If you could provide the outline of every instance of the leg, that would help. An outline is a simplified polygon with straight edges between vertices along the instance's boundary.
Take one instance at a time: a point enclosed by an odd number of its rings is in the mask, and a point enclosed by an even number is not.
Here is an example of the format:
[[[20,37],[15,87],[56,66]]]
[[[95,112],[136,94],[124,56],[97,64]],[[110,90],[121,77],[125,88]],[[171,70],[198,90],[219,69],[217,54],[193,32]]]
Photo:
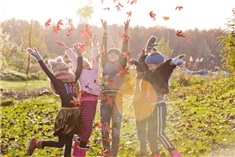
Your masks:
[[[102,154],[104,154],[104,156],[107,156],[108,152],[109,154],[110,148],[110,141],[109,137],[110,131],[110,123],[111,111],[111,107],[108,103],[107,105],[106,102],[108,100],[103,100],[101,101],[100,110],[100,118],[102,125],[101,134],[102,132],[102,138],[103,150]]]
[[[113,109],[112,116],[112,145],[110,155],[114,157],[116,157],[118,153],[119,148],[120,136],[121,123],[122,119],[122,109],[119,105],[119,107],[116,106],[116,103]]]
[[[157,115],[153,114],[148,118],[148,131],[147,136],[148,134],[148,140],[150,147],[151,153],[152,151],[152,156],[156,155],[160,153],[160,151],[158,147],[158,141],[156,132],[157,130],[157,123],[156,116]]]
[[[66,136],[65,145],[64,157],[70,157],[71,155],[71,149],[72,145],[73,135],[71,136]]]
[[[81,109],[81,120],[82,122],[81,131],[78,135],[82,141],[87,142],[89,141],[90,136],[92,132],[93,124],[96,111],[97,102],[82,102]]]
[[[157,105],[157,136],[161,141],[164,146],[170,153],[172,157],[181,157],[180,153],[178,152],[170,142],[164,131],[166,126],[166,120],[167,108],[165,103],[162,103]]]
[[[140,154],[146,155],[147,153],[147,138],[146,123],[146,119],[144,119],[142,120],[136,121],[136,124],[137,134],[140,146]]]
[[[61,136],[63,135],[59,136],[58,135],[59,141],[42,141],[42,147],[51,147],[62,148],[65,144],[66,140],[66,136]]]

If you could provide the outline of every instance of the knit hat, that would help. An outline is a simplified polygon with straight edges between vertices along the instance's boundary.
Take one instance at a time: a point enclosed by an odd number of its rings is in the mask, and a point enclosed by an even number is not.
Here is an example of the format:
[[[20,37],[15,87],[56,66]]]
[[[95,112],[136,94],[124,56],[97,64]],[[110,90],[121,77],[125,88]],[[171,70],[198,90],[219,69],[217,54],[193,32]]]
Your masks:
[[[64,62],[62,57],[60,56],[58,57],[54,60],[48,60],[48,62],[50,65],[53,72],[53,73],[57,71],[68,70],[69,70],[69,66],[65,63]]]
[[[164,61],[164,57],[161,53],[157,52],[153,53],[149,55],[145,58],[145,63],[148,64],[154,64],[159,63]]]
[[[107,52],[107,54],[111,53],[115,53],[116,54],[120,57],[121,55],[121,53],[119,49],[115,48],[110,48]]]
[[[157,39],[157,37],[155,36],[151,36],[148,40],[146,46],[146,53],[150,53],[152,48],[160,44],[156,43]]]

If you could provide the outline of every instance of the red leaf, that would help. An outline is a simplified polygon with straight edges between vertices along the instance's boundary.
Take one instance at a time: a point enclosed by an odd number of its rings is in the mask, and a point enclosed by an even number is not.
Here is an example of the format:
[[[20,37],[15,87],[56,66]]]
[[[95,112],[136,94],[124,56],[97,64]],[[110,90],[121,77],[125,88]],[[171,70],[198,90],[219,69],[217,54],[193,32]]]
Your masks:
[[[51,18],[47,20],[45,24],[45,27],[49,27],[51,22]]]

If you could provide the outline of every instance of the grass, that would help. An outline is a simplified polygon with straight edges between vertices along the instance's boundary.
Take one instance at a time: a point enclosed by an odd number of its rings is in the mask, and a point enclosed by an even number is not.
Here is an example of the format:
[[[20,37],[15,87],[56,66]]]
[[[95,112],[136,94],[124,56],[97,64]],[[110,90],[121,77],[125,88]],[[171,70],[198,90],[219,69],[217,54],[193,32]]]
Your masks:
[[[48,89],[49,85],[49,81],[47,80],[38,80],[22,81],[5,81],[1,80],[0,83],[0,88],[6,91],[9,90],[26,90],[36,88],[40,88],[47,87]]]
[[[234,79],[225,76],[220,77],[208,76],[204,77],[194,76],[187,76],[175,73],[172,79],[171,93],[167,95],[168,111],[166,133],[175,147],[181,152],[183,157],[231,157],[235,156],[235,88]],[[36,98],[32,98],[22,101],[16,101],[15,105],[7,107],[1,107],[1,113],[0,117],[1,125],[1,155],[20,157],[25,156],[26,150],[30,137],[34,136],[46,140],[57,138],[52,136],[53,133],[54,119],[60,107],[60,101],[58,97],[52,95],[48,96],[43,96]],[[133,95],[129,94],[124,97],[124,105],[119,154],[120,157],[134,157],[138,152],[139,146],[136,134],[134,114],[132,104]],[[95,126],[89,143],[91,148],[86,156],[99,156],[102,148],[100,128]],[[48,148],[41,150],[35,150],[34,157],[49,156],[58,157],[63,155],[63,150],[52,148]],[[160,142],[159,145],[162,149],[161,156],[169,157],[169,154]],[[99,103],[94,123],[99,122]],[[48,86],[48,82],[41,82],[44,86]],[[23,86],[19,83],[17,87],[25,87],[25,83]],[[32,82],[32,85],[38,84]],[[9,84],[5,82],[5,85]]]

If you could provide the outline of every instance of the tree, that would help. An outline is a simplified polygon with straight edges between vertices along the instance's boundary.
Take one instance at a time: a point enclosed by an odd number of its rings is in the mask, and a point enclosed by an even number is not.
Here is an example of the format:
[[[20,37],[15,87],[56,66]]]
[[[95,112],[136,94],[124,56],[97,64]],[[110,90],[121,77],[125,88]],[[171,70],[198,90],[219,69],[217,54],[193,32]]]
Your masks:
[[[235,71],[235,9],[233,9],[232,12],[233,12],[233,16],[228,22],[228,34],[223,36],[220,36],[221,40],[220,43],[222,47],[222,49],[221,53],[223,58],[223,62],[230,72],[234,73]]]

